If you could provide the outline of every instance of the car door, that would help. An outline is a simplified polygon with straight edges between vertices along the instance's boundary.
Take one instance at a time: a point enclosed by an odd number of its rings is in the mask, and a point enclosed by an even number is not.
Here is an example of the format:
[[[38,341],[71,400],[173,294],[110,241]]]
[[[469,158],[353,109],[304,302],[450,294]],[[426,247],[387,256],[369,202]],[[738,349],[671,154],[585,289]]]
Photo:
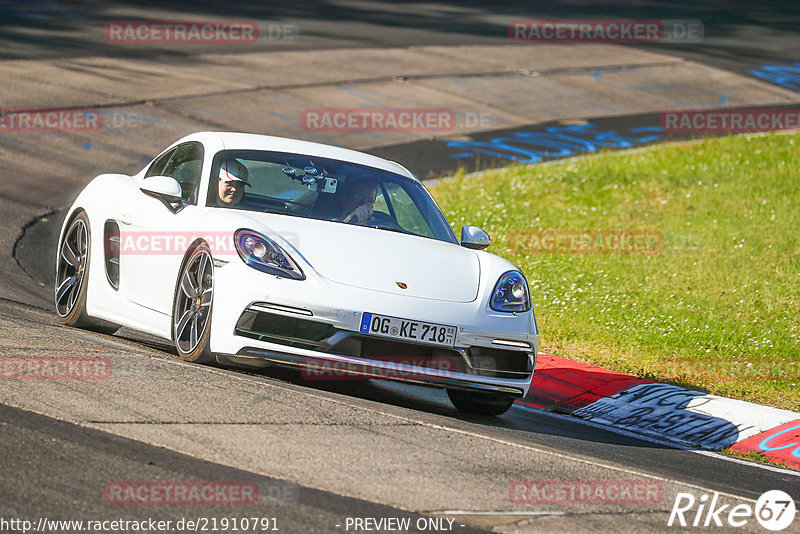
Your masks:
[[[197,142],[188,142],[173,148],[156,159],[146,173],[142,183],[155,176],[169,176],[178,181],[182,189],[182,201],[176,211],[159,199],[140,191],[135,192],[132,199],[128,199],[119,223],[121,244],[120,265],[120,289],[131,302],[165,314],[170,314],[173,301],[176,281],[185,250],[191,242],[192,220],[198,209],[196,205],[203,161],[203,146]]]

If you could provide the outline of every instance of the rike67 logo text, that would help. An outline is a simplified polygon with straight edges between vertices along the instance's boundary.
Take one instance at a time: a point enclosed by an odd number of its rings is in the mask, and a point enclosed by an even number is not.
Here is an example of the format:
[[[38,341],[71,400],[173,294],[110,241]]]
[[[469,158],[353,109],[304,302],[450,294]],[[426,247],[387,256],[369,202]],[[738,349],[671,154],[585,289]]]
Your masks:
[[[786,529],[793,522],[796,512],[796,507],[792,498],[786,493],[780,490],[771,490],[762,494],[756,502],[754,507],[749,504],[721,503],[720,494],[715,491],[711,497],[707,494],[703,494],[698,499],[690,493],[678,493],[668,521],[668,526],[693,527],[742,527],[747,525],[754,517],[763,528],[772,531],[780,531]]]

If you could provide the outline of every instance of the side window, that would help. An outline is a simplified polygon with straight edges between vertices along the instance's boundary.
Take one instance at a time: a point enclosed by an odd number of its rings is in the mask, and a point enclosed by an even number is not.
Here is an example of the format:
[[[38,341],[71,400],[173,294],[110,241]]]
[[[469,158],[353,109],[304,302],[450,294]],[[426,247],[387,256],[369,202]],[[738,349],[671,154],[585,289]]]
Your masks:
[[[183,201],[192,203],[196,202],[195,196],[200,181],[203,157],[203,149],[201,144],[197,142],[190,142],[178,146],[157,158],[148,170],[144,178],[159,175],[172,177],[180,183],[182,190]]]
[[[165,153],[156,159],[149,169],[145,175],[145,179],[152,176],[158,176],[163,175],[162,171],[171,157],[173,156],[177,148],[175,148]]]

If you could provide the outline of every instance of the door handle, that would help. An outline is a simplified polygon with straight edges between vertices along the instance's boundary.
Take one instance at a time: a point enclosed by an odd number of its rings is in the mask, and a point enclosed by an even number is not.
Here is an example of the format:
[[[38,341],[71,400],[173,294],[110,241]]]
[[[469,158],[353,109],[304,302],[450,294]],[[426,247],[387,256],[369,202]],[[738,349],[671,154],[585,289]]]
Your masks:
[[[133,221],[131,216],[126,213],[124,213],[120,215],[119,220],[122,224],[129,225],[131,225]]]

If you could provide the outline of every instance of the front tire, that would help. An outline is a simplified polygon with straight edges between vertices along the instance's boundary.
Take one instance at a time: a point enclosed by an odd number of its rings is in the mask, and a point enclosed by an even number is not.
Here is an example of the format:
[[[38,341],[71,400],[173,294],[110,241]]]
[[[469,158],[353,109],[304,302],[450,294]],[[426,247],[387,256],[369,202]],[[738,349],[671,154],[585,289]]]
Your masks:
[[[56,311],[63,325],[88,329],[107,334],[113,334],[120,326],[103,321],[93,319],[86,313],[86,305],[89,281],[89,269],[91,257],[90,225],[87,213],[82,211],[73,219],[64,235],[58,255],[55,284],[55,301]]]
[[[215,359],[210,349],[211,314],[213,301],[213,262],[208,245],[202,244],[192,251],[184,265],[177,282],[172,317],[172,336],[178,354],[182,360],[199,363],[212,363]]]
[[[462,412],[474,415],[499,416],[506,412],[514,404],[514,398],[508,396],[491,393],[478,392],[447,389],[448,396],[455,407]]]

